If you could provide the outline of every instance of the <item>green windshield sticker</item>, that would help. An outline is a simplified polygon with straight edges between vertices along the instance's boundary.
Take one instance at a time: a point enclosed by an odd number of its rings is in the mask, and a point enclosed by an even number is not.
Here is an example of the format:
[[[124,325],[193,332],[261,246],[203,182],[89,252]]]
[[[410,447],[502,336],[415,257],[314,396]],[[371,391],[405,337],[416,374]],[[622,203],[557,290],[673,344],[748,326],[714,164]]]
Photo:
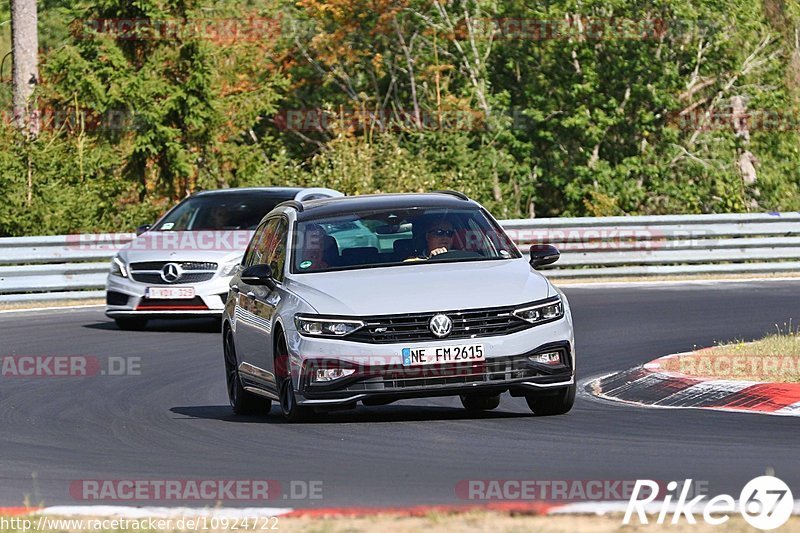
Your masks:
[[[310,261],[304,261],[299,265],[301,269],[307,269],[312,266],[312,262]]]

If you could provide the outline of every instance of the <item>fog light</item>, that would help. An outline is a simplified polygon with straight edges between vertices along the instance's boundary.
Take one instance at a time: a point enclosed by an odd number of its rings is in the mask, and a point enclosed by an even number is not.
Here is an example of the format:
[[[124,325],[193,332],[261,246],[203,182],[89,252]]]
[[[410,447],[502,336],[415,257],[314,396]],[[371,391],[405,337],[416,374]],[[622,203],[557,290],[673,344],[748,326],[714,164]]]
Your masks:
[[[533,362],[542,364],[551,365],[557,365],[561,363],[561,357],[560,352],[550,352],[529,356],[528,359]]]
[[[351,375],[356,371],[353,369],[343,369],[337,368],[335,369],[316,369],[313,375],[313,380],[316,382],[328,382],[340,379]]]

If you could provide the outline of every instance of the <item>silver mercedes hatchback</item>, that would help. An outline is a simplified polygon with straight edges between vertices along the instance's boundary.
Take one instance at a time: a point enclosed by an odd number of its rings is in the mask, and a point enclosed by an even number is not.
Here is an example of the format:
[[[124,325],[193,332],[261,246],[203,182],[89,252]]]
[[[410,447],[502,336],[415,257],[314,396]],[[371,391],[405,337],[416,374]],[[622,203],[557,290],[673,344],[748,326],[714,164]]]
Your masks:
[[[222,329],[227,388],[231,405],[237,415],[269,411],[273,400],[279,402],[283,416],[294,422],[327,410],[386,404],[402,399],[457,395],[466,409],[473,411],[495,409],[503,392],[524,397],[535,415],[565,414],[572,408],[575,396],[575,355],[573,327],[567,298],[535,269],[558,260],[559,252],[550,245],[533,245],[528,257],[523,256],[496,221],[482,206],[458,192],[444,191],[435,193],[374,195],[282,203],[262,219],[232,280],[224,309]]]

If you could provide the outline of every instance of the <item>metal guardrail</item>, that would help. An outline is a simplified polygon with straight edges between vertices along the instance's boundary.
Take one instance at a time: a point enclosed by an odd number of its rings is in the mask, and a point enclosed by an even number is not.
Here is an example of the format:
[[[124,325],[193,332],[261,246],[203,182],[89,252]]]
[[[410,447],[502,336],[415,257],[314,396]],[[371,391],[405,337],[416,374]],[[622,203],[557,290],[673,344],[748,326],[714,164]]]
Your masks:
[[[11,302],[101,298],[105,296],[104,288],[110,259],[116,252],[135,237],[134,233],[46,236],[9,238],[0,238],[0,302]]]
[[[800,213],[768,213],[761,214],[688,215],[586,218],[559,218],[501,221],[502,226],[526,255],[531,244],[549,243],[558,247],[562,254],[560,261],[543,272],[550,278],[608,278],[696,274],[767,273],[800,272]],[[74,298],[101,298],[110,259],[118,249],[134,238],[134,234],[125,234],[0,238],[0,302],[47,300]]]
[[[567,218],[503,221],[502,225],[525,254],[530,244],[547,243],[555,245],[562,253],[561,260],[545,273],[552,278],[573,278],[748,273],[780,273],[800,270],[800,213],[786,213],[695,215],[583,218]]]

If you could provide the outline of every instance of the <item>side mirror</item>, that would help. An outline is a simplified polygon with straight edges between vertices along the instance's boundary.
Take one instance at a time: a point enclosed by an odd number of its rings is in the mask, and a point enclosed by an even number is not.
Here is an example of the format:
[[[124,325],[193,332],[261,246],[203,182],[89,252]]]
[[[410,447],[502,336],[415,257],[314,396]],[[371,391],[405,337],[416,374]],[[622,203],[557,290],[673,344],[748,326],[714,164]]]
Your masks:
[[[255,286],[267,286],[271,289],[274,289],[276,285],[269,265],[260,264],[248,267],[242,272],[240,278],[243,283]]]
[[[147,224],[139,226],[136,229],[136,235],[139,236],[146,232],[151,228],[151,224]]]
[[[548,244],[539,244],[531,246],[530,251],[530,263],[533,268],[536,269],[542,266],[554,263],[560,258],[560,253],[556,247]]]

